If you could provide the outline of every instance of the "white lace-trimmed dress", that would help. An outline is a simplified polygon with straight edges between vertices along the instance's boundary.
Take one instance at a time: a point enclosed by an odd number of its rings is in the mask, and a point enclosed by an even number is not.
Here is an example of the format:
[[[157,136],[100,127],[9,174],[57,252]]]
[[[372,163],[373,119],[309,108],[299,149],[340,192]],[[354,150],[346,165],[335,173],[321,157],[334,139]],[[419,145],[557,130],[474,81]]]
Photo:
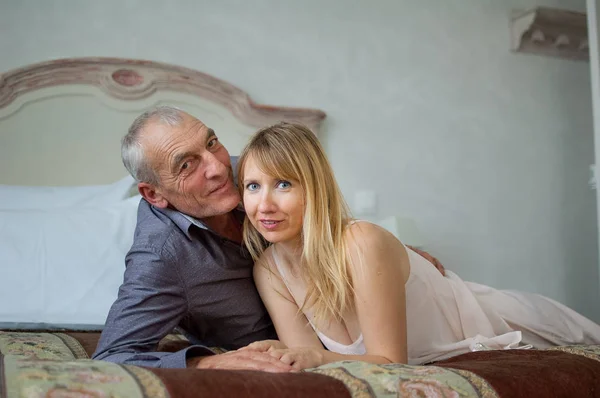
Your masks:
[[[555,345],[580,344],[600,344],[600,326],[569,308],[553,300],[540,295],[514,291],[498,290],[487,286],[464,281],[447,269],[445,278],[428,260],[406,247],[410,264],[410,274],[405,286],[406,296],[408,363],[413,365],[424,364],[468,352],[483,349],[527,348],[530,344],[536,348],[545,348]],[[342,354],[361,355],[367,353],[362,334],[350,345],[345,345],[333,340],[319,331],[311,323],[320,340],[328,350]],[[291,295],[294,296],[288,284],[288,280],[274,246],[272,252],[274,262]]]

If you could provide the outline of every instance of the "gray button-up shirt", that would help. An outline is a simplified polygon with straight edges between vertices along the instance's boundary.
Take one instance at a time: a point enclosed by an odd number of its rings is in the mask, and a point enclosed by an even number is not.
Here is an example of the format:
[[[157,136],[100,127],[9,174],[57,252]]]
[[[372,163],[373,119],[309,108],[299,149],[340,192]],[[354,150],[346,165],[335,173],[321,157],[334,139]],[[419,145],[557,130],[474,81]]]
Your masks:
[[[125,258],[126,265],[124,281],[119,290],[118,296],[109,313],[94,358],[120,363],[167,368],[182,368],[186,366],[186,358],[213,353],[206,346],[217,346],[231,349],[240,347],[258,340],[277,338],[272,323],[255,287],[252,275],[253,262],[246,248],[213,232],[199,221],[170,209],[158,209],[142,199],[138,209],[138,217],[133,246]],[[181,328],[195,345],[175,353],[155,352],[159,341],[176,327]],[[235,213],[242,221],[244,214],[236,209]]]

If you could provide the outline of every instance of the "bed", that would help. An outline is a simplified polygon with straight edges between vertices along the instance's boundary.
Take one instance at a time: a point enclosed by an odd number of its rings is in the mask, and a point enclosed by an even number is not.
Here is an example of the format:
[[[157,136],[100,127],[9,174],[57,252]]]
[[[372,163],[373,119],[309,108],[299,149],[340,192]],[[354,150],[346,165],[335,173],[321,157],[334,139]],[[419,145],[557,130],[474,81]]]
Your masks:
[[[557,347],[549,350],[517,350],[473,352],[423,367],[394,364],[382,366],[350,361],[331,364],[295,374],[271,374],[253,371],[174,369],[153,369],[91,360],[104,320],[122,279],[124,256],[131,244],[139,197],[120,160],[119,143],[131,121],[144,110],[159,104],[173,104],[197,116],[215,130],[232,155],[238,154],[251,133],[260,127],[283,120],[302,122],[319,134],[326,114],[320,110],[258,105],[241,89],[204,73],[177,66],[147,61],[106,58],[84,58],[49,61],[0,74],[0,255],[0,397],[230,397],[261,396],[366,397],[417,396],[456,397],[600,397],[600,346]],[[158,350],[175,351],[190,343],[175,332],[162,340]]]

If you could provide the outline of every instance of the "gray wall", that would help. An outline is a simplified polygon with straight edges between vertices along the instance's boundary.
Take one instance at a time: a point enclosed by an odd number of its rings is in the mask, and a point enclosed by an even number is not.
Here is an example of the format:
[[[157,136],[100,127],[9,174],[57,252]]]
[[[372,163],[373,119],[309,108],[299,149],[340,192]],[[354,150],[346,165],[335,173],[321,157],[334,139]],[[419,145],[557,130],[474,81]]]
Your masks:
[[[594,192],[588,188],[589,165],[594,162],[589,63],[509,53],[509,10],[544,5],[585,11],[585,0],[560,1],[434,0],[304,0],[186,1],[130,0],[80,1],[0,1],[0,71],[51,58],[89,56],[116,56],[157,60],[194,68],[228,81],[247,91],[256,101],[279,105],[320,107],[329,115],[323,139],[343,190],[352,205],[356,191],[375,191],[378,200],[377,213],[363,218],[379,219],[392,214],[411,216],[427,238],[427,248],[463,278],[503,288],[513,288],[544,293],[599,321],[598,299],[597,228]]]

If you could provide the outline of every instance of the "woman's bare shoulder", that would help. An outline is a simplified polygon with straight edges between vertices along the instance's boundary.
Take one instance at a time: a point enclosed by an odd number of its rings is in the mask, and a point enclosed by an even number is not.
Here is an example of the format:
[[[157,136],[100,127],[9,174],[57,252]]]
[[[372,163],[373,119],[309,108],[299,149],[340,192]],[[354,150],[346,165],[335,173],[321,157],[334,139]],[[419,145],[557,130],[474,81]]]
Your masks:
[[[254,272],[258,271],[263,270],[270,272],[274,272],[278,274],[278,270],[274,261],[273,252],[273,246],[271,245],[265,249],[261,255],[254,264]]]
[[[349,224],[345,232],[345,237],[348,253],[354,268],[368,264],[370,269],[388,266],[406,268],[405,273],[409,271],[408,256],[405,247],[395,236],[385,229],[373,223],[365,221],[357,221]]]
[[[399,240],[391,233],[382,227],[368,221],[361,221],[355,220],[348,223],[345,232],[345,239],[350,248],[350,244],[363,246],[373,244],[378,246],[391,244],[394,245],[403,246]]]

